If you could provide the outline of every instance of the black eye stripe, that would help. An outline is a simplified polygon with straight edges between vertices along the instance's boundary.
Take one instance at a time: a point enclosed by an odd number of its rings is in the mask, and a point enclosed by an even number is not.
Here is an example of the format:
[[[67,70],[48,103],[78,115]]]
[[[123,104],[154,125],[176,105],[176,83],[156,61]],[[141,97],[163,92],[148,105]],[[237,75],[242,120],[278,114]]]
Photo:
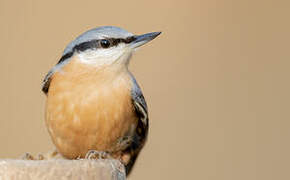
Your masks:
[[[75,45],[72,50],[73,51],[67,52],[69,53],[64,54],[58,62],[57,64],[58,64],[73,56],[74,52],[82,52],[89,49],[94,49],[103,48],[100,45],[100,41],[102,40],[93,40],[85,42]],[[136,37],[135,36],[131,36],[129,37],[124,39],[120,38],[109,38],[105,40],[111,41],[110,42],[110,47],[116,46],[121,43],[129,44],[130,43],[136,39]]]
[[[135,40],[136,40],[136,37],[135,36],[131,36],[125,39],[121,39],[122,42],[126,43],[130,43]]]
[[[103,48],[100,45],[100,41],[102,41],[102,39],[100,40],[93,40],[81,43],[77,45],[73,48],[73,52],[76,51],[84,51],[88,49],[92,49]],[[119,38],[107,38],[106,41],[107,39],[110,43],[110,47],[116,46],[121,43],[126,43],[126,44],[130,43],[136,39],[135,36],[132,36],[125,39]]]
[[[57,64],[59,64],[63,62],[67,59],[73,56],[73,52],[68,52],[70,53],[67,53],[61,57],[61,58],[58,62]]]
[[[84,51],[88,49],[94,49],[99,48],[99,40],[92,40],[90,41],[81,43],[77,45],[76,44],[72,51],[74,52],[77,51]]]

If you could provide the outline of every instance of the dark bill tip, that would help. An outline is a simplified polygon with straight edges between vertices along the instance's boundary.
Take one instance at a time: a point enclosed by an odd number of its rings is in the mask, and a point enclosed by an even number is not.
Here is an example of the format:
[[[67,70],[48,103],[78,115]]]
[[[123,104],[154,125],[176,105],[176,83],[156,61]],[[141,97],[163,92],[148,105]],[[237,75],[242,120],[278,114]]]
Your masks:
[[[162,33],[160,32],[151,32],[153,33],[142,34],[144,35],[139,35],[135,36],[136,39],[130,43],[132,48],[136,48],[141,46],[154,39],[159,35]]]

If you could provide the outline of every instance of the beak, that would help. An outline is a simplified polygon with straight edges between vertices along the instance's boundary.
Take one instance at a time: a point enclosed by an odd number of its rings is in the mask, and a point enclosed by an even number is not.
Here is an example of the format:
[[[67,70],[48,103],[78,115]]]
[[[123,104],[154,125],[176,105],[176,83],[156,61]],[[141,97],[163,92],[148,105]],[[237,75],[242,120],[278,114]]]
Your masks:
[[[136,39],[130,43],[130,47],[133,49],[134,49],[141,46],[157,37],[157,36],[161,34],[161,32],[151,32],[153,33],[142,34],[144,35],[139,35],[135,36]]]

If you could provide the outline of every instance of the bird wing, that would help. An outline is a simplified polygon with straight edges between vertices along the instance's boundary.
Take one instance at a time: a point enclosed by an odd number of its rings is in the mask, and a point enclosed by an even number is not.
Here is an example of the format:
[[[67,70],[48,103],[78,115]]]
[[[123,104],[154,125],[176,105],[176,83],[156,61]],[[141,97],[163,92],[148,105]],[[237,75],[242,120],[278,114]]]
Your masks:
[[[130,174],[138,155],[145,143],[147,138],[149,124],[148,118],[148,114],[147,105],[144,97],[141,90],[134,77],[131,74],[133,85],[133,87],[131,91],[132,101],[138,121],[135,133],[133,137],[132,141],[127,150],[130,154],[130,158],[129,162],[125,165],[126,173],[127,175]]]
[[[42,84],[42,90],[46,95],[48,93],[49,87],[50,86],[51,78],[54,72],[51,70],[50,70],[45,77]]]
[[[69,61],[73,54],[73,52],[69,52],[69,53],[63,55],[56,65],[48,72],[43,81],[42,86],[42,90],[46,95],[48,92],[49,88],[52,77],[52,76],[56,71],[60,69]]]
[[[139,120],[137,127],[137,135],[141,136],[140,138],[144,139],[145,142],[147,136],[149,123],[148,120],[148,111],[146,102],[141,90],[138,84],[133,76],[132,77],[133,83],[133,87],[131,92],[133,104],[135,109],[136,114]]]

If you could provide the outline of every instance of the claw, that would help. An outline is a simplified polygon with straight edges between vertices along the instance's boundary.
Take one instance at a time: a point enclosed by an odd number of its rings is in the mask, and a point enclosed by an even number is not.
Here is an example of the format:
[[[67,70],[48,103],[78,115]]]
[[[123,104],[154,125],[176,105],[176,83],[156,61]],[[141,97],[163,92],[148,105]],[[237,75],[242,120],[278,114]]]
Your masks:
[[[35,160],[35,158],[29,153],[25,153],[22,157],[21,159],[26,160]]]
[[[44,160],[45,159],[44,155],[40,154],[38,154],[38,156],[37,160]]]
[[[56,158],[58,158],[55,156],[59,155],[57,151],[55,149],[54,151],[44,154],[38,154],[37,157],[32,156],[30,153],[25,153],[21,158],[21,159],[26,160],[42,160],[47,159],[45,160]]]
[[[46,154],[45,159],[52,159],[57,158],[57,157],[59,154],[57,150],[52,150],[54,151],[50,151],[50,152]]]
[[[85,158],[86,159],[108,159],[112,158],[110,154],[107,152],[103,151],[89,150],[86,155]]]

